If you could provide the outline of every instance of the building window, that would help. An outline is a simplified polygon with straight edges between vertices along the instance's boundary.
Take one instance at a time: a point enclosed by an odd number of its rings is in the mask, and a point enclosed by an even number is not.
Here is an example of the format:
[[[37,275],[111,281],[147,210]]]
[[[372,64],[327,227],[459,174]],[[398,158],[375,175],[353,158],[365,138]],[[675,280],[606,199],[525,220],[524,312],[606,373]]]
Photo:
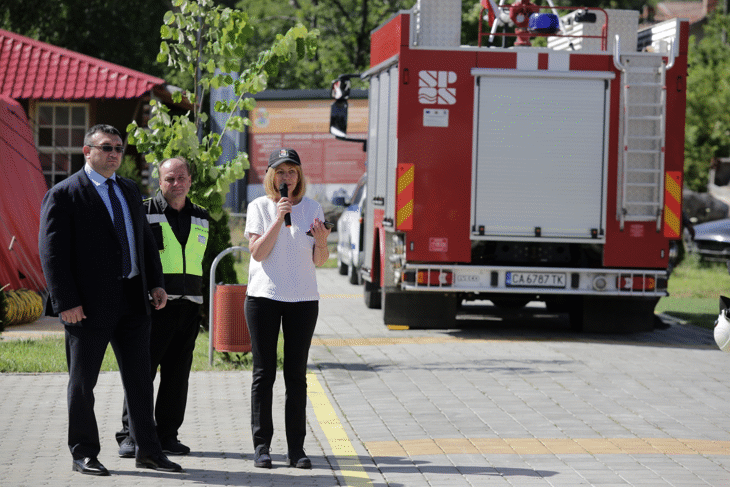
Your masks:
[[[84,104],[62,103],[38,103],[36,116],[37,138],[37,145],[42,169],[49,187],[61,181],[73,173],[81,169],[84,165],[83,144],[84,136],[88,126],[88,105]]]

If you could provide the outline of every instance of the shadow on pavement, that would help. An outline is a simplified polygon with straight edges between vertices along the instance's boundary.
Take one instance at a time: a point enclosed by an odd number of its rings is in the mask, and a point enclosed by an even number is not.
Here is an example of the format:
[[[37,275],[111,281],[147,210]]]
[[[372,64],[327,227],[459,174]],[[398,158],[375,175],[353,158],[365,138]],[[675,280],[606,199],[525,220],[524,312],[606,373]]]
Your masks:
[[[412,473],[415,474],[436,474],[453,475],[455,469],[461,474],[467,476],[475,476],[479,475],[501,477],[510,477],[515,476],[539,478],[550,477],[558,474],[559,472],[544,470],[538,470],[508,467],[502,468],[498,466],[462,466],[458,465],[452,466],[434,465],[429,462],[421,460],[417,460],[407,457],[390,457],[378,456],[373,458],[380,471],[386,476],[397,473],[404,474]]]
[[[457,365],[436,360],[432,362],[421,362],[417,365],[410,364],[408,368],[412,370],[416,369],[434,371],[440,370],[459,371],[498,372],[523,376],[531,374],[541,374],[548,373],[554,375],[571,373],[559,367],[575,363],[575,361],[553,360],[533,360],[529,359],[517,360],[493,359],[486,358],[479,360],[471,360],[467,363]],[[376,373],[400,367],[400,364],[388,363],[372,363],[366,364],[356,363],[317,362],[316,367],[320,370],[345,370],[349,372],[369,372]]]
[[[468,304],[463,306],[457,319],[458,329],[445,331],[451,336],[467,339],[504,340],[531,340],[572,341],[610,344],[652,346],[708,349],[717,349],[711,330],[682,323],[687,318],[675,313],[671,316],[664,314],[656,314],[656,325],[654,331],[631,333],[590,333],[576,332],[571,330],[567,313],[549,312],[546,308],[539,306],[529,306],[519,309],[503,309],[492,305]],[[708,315],[706,319],[714,321],[715,317]],[[697,317],[693,315],[692,320],[697,321]]]

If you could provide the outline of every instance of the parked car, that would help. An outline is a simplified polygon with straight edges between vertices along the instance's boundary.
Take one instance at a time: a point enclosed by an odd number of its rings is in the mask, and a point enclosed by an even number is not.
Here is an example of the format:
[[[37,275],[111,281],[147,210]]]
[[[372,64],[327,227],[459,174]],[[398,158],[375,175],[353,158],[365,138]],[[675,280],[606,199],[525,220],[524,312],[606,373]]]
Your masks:
[[[363,175],[359,180],[350,199],[346,200],[342,197],[332,199],[335,205],[347,206],[337,222],[338,243],[337,250],[338,267],[340,275],[348,275],[350,284],[361,284],[360,275],[360,269],[363,257],[363,208],[366,197],[366,175]]]
[[[710,261],[726,261],[730,260],[730,218],[726,218],[694,225],[695,236],[693,241],[687,242],[689,251],[698,253],[702,259]]]

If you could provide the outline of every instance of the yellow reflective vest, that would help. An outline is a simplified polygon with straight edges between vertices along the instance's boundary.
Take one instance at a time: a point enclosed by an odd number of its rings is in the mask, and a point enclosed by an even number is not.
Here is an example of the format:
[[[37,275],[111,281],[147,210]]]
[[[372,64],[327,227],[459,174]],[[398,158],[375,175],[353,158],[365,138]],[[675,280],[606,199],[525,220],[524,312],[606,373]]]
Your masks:
[[[144,201],[147,208],[147,218],[158,246],[164,275],[165,287],[169,299],[185,298],[198,303],[203,303],[202,293],[203,269],[202,263],[209,236],[209,216],[206,210],[189,202],[191,218],[189,234],[184,246],[179,242],[172,229],[164,212],[168,205],[163,196],[159,193],[154,197]]]

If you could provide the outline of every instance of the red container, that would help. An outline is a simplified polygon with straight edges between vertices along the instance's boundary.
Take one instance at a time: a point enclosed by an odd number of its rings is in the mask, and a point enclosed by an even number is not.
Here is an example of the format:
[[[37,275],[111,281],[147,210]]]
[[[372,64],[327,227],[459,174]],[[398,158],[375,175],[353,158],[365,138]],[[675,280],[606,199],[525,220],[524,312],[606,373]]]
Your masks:
[[[246,285],[237,285],[225,284],[216,286],[216,291],[214,295],[214,313],[213,346],[216,351],[227,352],[247,353],[251,351],[251,342],[244,312],[244,305],[247,287]]]

